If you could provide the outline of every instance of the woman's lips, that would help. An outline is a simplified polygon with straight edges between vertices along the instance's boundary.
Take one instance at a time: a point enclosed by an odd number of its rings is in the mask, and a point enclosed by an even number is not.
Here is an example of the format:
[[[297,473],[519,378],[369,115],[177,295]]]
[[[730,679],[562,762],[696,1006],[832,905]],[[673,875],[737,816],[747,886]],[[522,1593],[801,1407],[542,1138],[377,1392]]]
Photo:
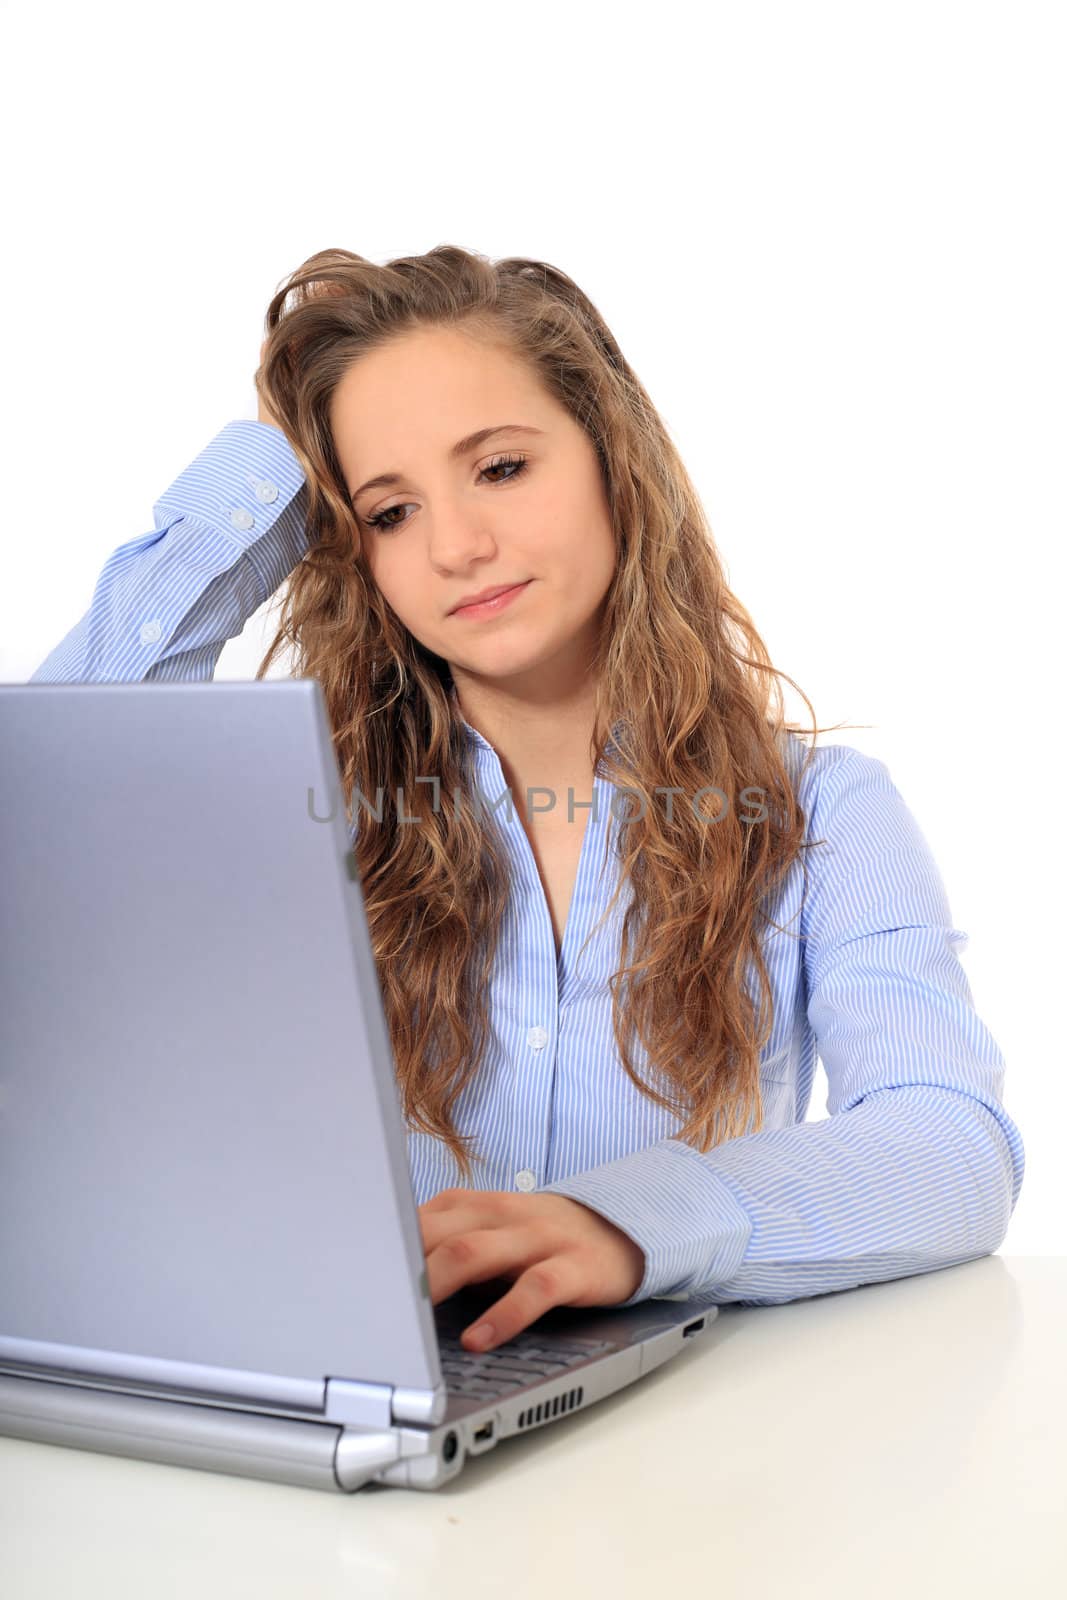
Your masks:
[[[493,615],[501,611],[522,593],[533,580],[527,580],[522,584],[513,586],[492,599],[461,607],[452,612],[452,616],[472,620]]]

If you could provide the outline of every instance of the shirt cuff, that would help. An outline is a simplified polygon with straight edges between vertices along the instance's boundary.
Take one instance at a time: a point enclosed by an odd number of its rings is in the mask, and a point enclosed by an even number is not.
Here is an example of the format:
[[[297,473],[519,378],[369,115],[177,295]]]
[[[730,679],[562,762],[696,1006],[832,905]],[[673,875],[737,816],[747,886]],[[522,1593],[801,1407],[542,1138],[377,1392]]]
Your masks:
[[[156,530],[162,532],[185,520],[210,530],[216,550],[220,539],[236,555],[245,555],[259,591],[253,610],[278,588],[308,550],[306,477],[285,434],[276,426],[249,419],[238,419],[227,424],[174,481],[153,507]]]
[[[589,1206],[627,1234],[643,1251],[647,1262],[643,1279],[633,1295],[618,1305],[627,1307],[647,1298],[685,1295],[713,1289],[717,1283],[730,1280],[742,1262],[754,1226],[731,1184],[709,1166],[706,1157],[681,1140],[667,1139],[631,1154],[541,1187],[534,1192],[559,1194]]]
[[[287,508],[306,481],[301,466],[285,435],[276,427],[246,418],[227,423],[169,487],[153,507],[157,529],[165,526],[176,517],[191,514],[224,533],[242,553],[262,537]]]

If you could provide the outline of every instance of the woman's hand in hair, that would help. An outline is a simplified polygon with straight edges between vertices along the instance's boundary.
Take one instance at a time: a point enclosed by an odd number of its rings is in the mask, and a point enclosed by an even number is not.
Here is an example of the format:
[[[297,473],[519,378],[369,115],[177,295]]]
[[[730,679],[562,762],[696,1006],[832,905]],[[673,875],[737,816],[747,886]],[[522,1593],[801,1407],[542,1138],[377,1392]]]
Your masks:
[[[449,1188],[418,1208],[431,1300],[435,1305],[466,1285],[502,1278],[512,1280],[512,1288],[461,1334],[465,1349],[484,1350],[509,1341],[554,1306],[607,1307],[627,1300],[637,1291],[645,1272],[645,1254],[632,1238],[590,1207],[561,1195]],[[475,1341],[472,1327],[488,1322],[493,1336],[486,1342]]]
[[[258,408],[257,419],[261,422],[280,428],[277,418],[270,409],[264,397],[262,390],[257,382],[256,386],[258,401]],[[267,342],[265,338],[260,353],[260,369],[262,366]]]

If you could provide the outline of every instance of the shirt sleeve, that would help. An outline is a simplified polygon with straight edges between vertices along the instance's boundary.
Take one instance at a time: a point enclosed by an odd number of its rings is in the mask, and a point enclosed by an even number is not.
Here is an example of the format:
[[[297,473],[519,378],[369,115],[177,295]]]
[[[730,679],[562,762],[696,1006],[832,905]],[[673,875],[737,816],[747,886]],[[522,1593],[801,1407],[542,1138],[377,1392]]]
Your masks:
[[[29,682],[210,681],[226,640],[239,635],[248,619],[278,587],[307,550],[305,476],[282,430],[258,421],[238,420],[228,423],[164,493],[154,508],[154,529],[119,546],[104,563],[88,610],[34,672]]]
[[[825,843],[808,849],[808,888],[800,918],[806,1007],[829,1083],[827,1119],[735,1137],[705,1153],[672,1138],[542,1188],[588,1205],[632,1237],[646,1254],[645,1278],[624,1306],[649,1297],[699,1297],[710,1304],[773,1304],[952,1266],[993,1252],[1002,1241],[1022,1185],[1025,1157],[1021,1134],[1002,1106],[1004,1062],[997,1044],[977,1014],[959,957],[968,936],[952,925],[945,888],[924,837],[881,761],[849,746],[835,746],[815,794],[807,832]]]

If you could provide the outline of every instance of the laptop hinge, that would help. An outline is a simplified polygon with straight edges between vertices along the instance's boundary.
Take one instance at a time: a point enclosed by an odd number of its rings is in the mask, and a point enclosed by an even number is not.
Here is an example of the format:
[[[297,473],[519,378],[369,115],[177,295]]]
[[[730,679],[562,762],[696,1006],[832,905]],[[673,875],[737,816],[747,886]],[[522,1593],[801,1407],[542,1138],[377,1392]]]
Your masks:
[[[434,1390],[383,1385],[330,1377],[326,1381],[325,1416],[327,1421],[380,1428],[397,1423],[435,1424],[442,1420],[447,1406],[447,1392],[443,1384]]]

